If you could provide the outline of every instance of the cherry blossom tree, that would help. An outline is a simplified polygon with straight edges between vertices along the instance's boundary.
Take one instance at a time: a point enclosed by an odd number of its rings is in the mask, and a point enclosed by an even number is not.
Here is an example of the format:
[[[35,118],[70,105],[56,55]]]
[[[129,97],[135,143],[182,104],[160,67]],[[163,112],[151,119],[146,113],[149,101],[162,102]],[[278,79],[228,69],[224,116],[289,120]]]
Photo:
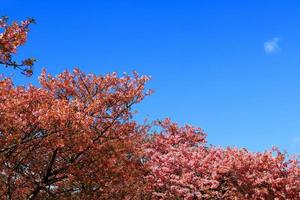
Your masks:
[[[220,148],[207,145],[205,141],[205,134],[200,129],[189,126],[180,127],[168,119],[159,123],[163,130],[151,136],[146,146],[148,153],[148,165],[152,172],[146,176],[148,187],[148,194],[150,199],[251,199],[300,199],[300,168],[298,159],[288,159],[285,154],[276,149],[262,153],[253,153],[249,152],[245,149],[229,148]]]
[[[144,76],[140,77],[136,74],[132,77],[125,75],[119,78],[115,73],[99,76],[91,74],[87,75],[77,69],[72,72],[65,72],[53,77],[44,71],[40,77],[40,88],[34,86],[22,87],[15,87],[10,79],[3,79],[0,83],[0,196],[10,199],[42,199],[51,198],[115,199],[134,198],[138,193],[139,189],[144,183],[142,177],[145,171],[141,161],[141,146],[146,129],[133,121],[131,107],[142,100],[148,94],[144,92],[144,85],[148,78]]]

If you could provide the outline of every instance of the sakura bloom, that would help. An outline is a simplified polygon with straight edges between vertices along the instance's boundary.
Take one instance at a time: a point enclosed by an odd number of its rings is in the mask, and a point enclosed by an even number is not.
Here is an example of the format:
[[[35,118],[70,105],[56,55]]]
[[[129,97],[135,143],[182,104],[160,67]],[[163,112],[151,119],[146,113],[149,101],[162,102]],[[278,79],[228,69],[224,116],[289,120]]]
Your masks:
[[[215,147],[207,144],[206,135],[201,129],[190,125],[180,126],[169,119],[161,120],[149,124],[136,122],[133,117],[134,111],[133,107],[152,92],[145,89],[149,77],[136,74],[119,76],[115,73],[103,75],[87,74],[77,69],[65,71],[55,76],[43,71],[39,78],[40,87],[30,85],[16,86],[11,79],[4,76],[0,79],[0,199],[121,199],[158,199],[175,200],[213,199],[296,200],[300,199],[300,168],[298,159],[291,159],[277,149],[260,153],[253,153],[244,149]],[[17,68],[27,75],[32,75],[33,59],[26,60],[19,64],[11,56],[17,52],[17,47],[25,43],[31,20],[8,25],[7,18],[1,18],[0,25],[3,31],[0,36],[0,65]]]

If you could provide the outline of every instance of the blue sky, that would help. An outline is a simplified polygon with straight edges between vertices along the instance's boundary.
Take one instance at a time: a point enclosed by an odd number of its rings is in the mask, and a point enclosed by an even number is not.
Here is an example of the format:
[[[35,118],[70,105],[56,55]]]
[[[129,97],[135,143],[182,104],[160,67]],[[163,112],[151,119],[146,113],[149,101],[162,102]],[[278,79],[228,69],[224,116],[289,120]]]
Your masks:
[[[39,59],[34,68],[36,74],[31,78],[26,78],[15,72],[14,79],[19,84],[31,82],[35,84],[42,67],[46,67],[50,73],[56,74],[66,69],[71,69],[76,65],[86,72],[101,74],[114,71],[121,73],[135,70],[142,74],[151,75],[152,79],[148,86],[156,92],[137,107],[139,111],[137,118],[159,119],[169,117],[180,124],[187,123],[202,127],[208,135],[208,142],[215,145],[246,147],[253,151],[261,151],[276,146],[291,153],[300,153],[300,36],[300,1],[267,0],[239,1],[222,0],[184,1],[169,0],[135,1],[130,0],[94,1],[65,1],[1,0],[0,14],[9,16],[13,20],[21,20],[27,17],[34,17],[38,23],[33,26],[27,45],[20,49],[18,58],[33,56]]]

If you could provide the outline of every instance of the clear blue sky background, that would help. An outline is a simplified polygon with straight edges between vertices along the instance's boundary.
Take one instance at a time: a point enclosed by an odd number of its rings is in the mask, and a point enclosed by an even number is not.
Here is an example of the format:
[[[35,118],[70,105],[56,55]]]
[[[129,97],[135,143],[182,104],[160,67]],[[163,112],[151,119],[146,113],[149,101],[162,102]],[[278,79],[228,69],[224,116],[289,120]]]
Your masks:
[[[15,79],[18,84],[31,82],[35,84],[38,75],[44,66],[51,73],[56,74],[67,68],[77,66],[86,72],[101,74],[114,71],[120,72],[136,70],[141,74],[152,75],[152,80],[147,87],[154,89],[155,93],[138,106],[140,119],[147,116],[151,119],[170,117],[181,124],[186,123],[202,127],[208,134],[208,142],[215,145],[246,147],[254,151],[265,150],[275,145],[292,153],[300,153],[300,5],[300,1],[264,0],[248,1],[216,0],[191,1],[159,0],[143,1],[139,0],[101,1],[65,1],[1,0],[0,14],[9,16],[12,20],[21,20],[29,16],[36,18],[37,24],[33,26],[27,45],[20,49],[19,58],[30,56],[38,58],[34,76],[28,79],[15,72]],[[271,40],[271,52],[265,52],[263,45]]]

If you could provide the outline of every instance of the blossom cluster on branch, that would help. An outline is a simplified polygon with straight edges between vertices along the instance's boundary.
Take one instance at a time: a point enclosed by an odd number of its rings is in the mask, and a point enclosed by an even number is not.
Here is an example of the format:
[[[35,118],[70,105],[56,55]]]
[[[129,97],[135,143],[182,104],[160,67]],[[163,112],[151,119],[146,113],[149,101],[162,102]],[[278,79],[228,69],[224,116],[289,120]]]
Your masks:
[[[30,18],[26,20],[19,23],[18,22],[14,22],[10,25],[9,23],[8,25],[8,19],[7,17],[3,17],[1,18],[0,19],[0,30],[2,30],[0,33],[0,64],[1,64],[7,67],[11,67],[16,68],[22,71],[22,73],[28,76],[31,76],[33,72],[32,67],[35,61],[35,58],[31,58],[25,59],[19,63],[14,60],[13,59],[13,54],[16,54],[18,47],[22,45],[26,42],[30,24],[34,23],[34,19]]]

